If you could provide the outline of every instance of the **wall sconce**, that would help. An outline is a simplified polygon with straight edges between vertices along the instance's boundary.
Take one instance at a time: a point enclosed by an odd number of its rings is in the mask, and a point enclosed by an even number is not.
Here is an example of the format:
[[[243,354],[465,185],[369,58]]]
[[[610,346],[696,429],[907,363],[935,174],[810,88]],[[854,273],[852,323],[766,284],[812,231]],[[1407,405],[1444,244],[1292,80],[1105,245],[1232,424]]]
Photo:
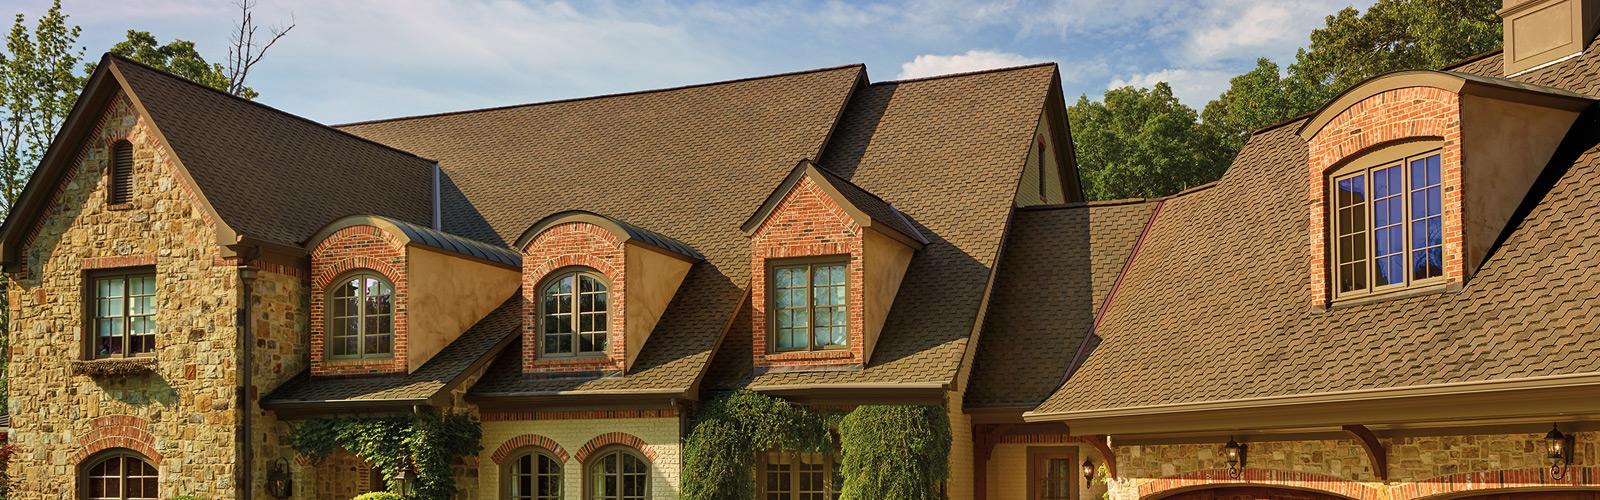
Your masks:
[[[293,481],[288,460],[283,457],[273,462],[267,473],[265,481],[265,488],[268,494],[275,498],[283,499],[292,497]]]
[[[1246,466],[1247,452],[1247,445],[1239,444],[1231,436],[1230,439],[1223,449],[1223,454],[1226,461],[1230,476],[1237,479]]]
[[[1546,446],[1546,459],[1551,465],[1551,474],[1553,478],[1558,480],[1563,479],[1567,466],[1571,464],[1573,456],[1573,448],[1575,444],[1575,436],[1561,433],[1556,424],[1552,424],[1552,430],[1547,433],[1544,438]]]
[[[1086,490],[1092,487],[1093,480],[1096,474],[1096,466],[1090,459],[1086,459],[1081,466],[1081,472],[1085,480],[1084,486]]]

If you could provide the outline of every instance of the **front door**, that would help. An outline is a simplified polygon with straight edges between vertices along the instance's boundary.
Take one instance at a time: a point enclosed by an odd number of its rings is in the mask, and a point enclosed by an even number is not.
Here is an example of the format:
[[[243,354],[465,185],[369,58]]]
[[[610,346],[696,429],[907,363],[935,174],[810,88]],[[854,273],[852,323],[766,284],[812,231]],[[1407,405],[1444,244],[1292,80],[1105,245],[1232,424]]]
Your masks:
[[[1032,482],[1031,487],[1033,491],[1032,500],[1073,500],[1076,488],[1078,467],[1075,454],[1068,450],[1039,452],[1032,454],[1032,463],[1029,476]]]

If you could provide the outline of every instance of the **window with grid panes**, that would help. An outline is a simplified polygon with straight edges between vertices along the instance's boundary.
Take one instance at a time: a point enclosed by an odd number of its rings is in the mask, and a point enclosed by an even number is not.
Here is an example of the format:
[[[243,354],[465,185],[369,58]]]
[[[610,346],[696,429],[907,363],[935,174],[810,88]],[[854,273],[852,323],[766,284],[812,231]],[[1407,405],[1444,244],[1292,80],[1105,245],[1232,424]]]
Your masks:
[[[328,292],[328,300],[325,312],[327,319],[327,348],[331,358],[383,358],[393,356],[393,325],[394,287],[390,282],[374,272],[357,272],[337,281]]]
[[[1331,267],[1336,298],[1345,298],[1406,288],[1413,285],[1428,284],[1443,276],[1440,152],[1432,151],[1342,173],[1333,178],[1331,189],[1333,259]]]
[[[89,306],[91,314],[89,350],[92,358],[105,358],[153,355],[156,345],[156,284],[154,271],[149,269],[96,272],[89,278],[92,295]]]
[[[764,454],[759,473],[762,500],[834,500],[839,498],[843,478],[833,454],[813,453],[769,452]]]
[[[847,265],[842,261],[823,261],[825,262],[784,264],[774,266],[771,273],[772,306],[769,310],[772,317],[772,344],[775,351],[796,351],[845,348],[848,344]]]
[[[542,450],[527,450],[509,462],[505,475],[503,498],[514,500],[560,500],[562,496],[562,464]]]
[[[608,336],[608,288],[600,275],[586,270],[572,270],[561,272],[546,280],[541,293],[540,311],[542,324],[540,350],[541,356],[561,356],[602,355],[606,352]]]
[[[158,471],[148,462],[138,455],[130,451],[119,450],[106,453],[88,463],[82,474],[82,498],[89,500],[153,500],[158,498]]]
[[[589,488],[588,495],[589,500],[648,500],[650,496],[649,490],[650,468],[649,463],[633,451],[621,448],[613,448],[590,460],[588,471]]]

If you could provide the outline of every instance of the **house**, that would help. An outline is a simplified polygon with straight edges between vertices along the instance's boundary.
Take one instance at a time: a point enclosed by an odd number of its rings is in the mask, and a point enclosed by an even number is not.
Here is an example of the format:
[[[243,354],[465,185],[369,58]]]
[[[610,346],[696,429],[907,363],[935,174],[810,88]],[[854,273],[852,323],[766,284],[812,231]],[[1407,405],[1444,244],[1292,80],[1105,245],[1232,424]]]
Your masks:
[[[9,437],[15,498],[347,498],[393,484],[417,488],[440,472],[461,498],[677,499],[692,471],[685,450],[711,400],[741,390],[821,412],[885,405],[935,409],[952,434],[940,489],[947,498],[1593,498],[1600,493],[1600,332],[1600,240],[1600,126],[1593,115],[1600,79],[1594,42],[1600,8],[1586,0],[1507,0],[1505,49],[1444,69],[1383,74],[1347,91],[1313,114],[1258,131],[1221,180],[1161,199],[1084,202],[1055,64],[875,83],[856,65],[634,93],[326,126],[107,54],[0,232],[11,322]],[[412,456],[394,466],[333,434],[304,435],[307,429],[361,422],[432,422],[467,415],[478,452],[445,459]],[[757,450],[750,473],[762,499],[816,499],[839,495],[840,451]]]

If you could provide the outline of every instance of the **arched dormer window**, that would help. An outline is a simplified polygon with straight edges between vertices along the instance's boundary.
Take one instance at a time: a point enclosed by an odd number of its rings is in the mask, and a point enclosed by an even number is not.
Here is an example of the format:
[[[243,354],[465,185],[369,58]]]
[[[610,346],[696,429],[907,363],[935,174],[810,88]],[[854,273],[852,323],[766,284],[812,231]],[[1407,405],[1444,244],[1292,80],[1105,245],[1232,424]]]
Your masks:
[[[608,288],[604,279],[600,274],[585,268],[558,270],[543,282],[540,288],[540,356],[572,356],[605,355],[607,347],[609,307]]]
[[[502,497],[514,500],[562,500],[563,464],[547,451],[539,448],[524,448],[503,465]]]
[[[125,449],[115,449],[104,452],[85,462],[80,474],[81,481],[80,486],[81,498],[92,500],[153,500],[158,498],[158,471],[146,458],[133,451]]]
[[[1436,282],[1444,276],[1441,168],[1441,140],[1423,140],[1385,147],[1362,156],[1339,168],[1330,175],[1330,239],[1335,249],[1334,269],[1337,299]]]
[[[642,456],[628,448],[618,446],[604,450],[594,458],[590,459],[586,467],[587,471],[586,498],[590,500],[650,500],[650,463]]]
[[[393,356],[393,329],[394,285],[381,275],[372,271],[357,271],[334,281],[327,293],[327,351],[331,358],[380,358]]]
[[[133,146],[129,141],[123,140],[114,143],[111,147],[111,155],[108,173],[108,203],[112,205],[120,205],[130,203],[132,199],[133,154]]]

